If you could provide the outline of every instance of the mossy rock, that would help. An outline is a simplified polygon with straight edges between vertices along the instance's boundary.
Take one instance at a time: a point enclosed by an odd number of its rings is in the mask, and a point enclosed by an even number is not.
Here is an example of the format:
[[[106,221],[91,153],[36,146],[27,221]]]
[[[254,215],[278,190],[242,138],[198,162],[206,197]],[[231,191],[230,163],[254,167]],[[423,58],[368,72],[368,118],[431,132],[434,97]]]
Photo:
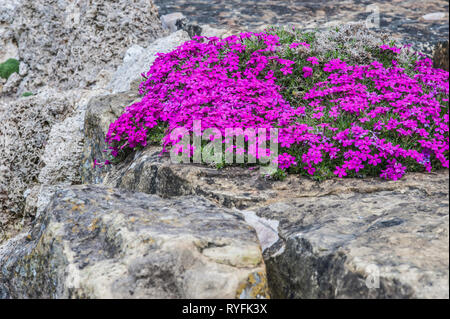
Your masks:
[[[6,61],[0,64],[0,77],[6,79],[8,79],[10,75],[16,72],[17,73],[19,73],[19,64],[20,64],[18,60],[10,58]]]

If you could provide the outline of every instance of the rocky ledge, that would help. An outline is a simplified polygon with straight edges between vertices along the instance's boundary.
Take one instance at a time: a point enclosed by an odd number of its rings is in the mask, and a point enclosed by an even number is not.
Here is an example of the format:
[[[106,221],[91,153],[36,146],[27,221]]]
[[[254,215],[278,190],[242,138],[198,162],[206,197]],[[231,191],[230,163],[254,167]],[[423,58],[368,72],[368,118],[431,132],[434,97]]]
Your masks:
[[[45,211],[35,223],[29,235],[16,238],[0,248],[0,298],[250,298],[268,297],[266,274],[259,244],[255,231],[245,223],[244,218],[235,212],[218,207],[207,200],[194,196],[165,200],[158,196],[139,193],[134,193],[88,185],[62,188],[56,191]]]

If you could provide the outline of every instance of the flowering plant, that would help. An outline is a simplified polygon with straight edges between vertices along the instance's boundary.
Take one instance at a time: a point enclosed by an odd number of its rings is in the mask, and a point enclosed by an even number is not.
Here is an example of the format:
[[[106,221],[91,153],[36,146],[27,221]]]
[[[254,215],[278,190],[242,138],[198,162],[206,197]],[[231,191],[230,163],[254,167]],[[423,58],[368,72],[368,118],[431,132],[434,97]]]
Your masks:
[[[174,138],[168,133],[183,126],[190,134],[194,133],[194,121],[201,120],[201,129],[215,128],[225,136],[226,128],[277,128],[279,132],[278,174],[299,173],[317,178],[377,175],[386,179],[399,179],[408,171],[430,171],[434,168],[449,167],[449,110],[448,106],[449,86],[449,73],[432,67],[431,60],[404,47],[383,43],[366,49],[373,60],[365,64],[354,63],[337,48],[324,54],[315,47],[315,34],[273,29],[260,33],[247,32],[221,39],[197,36],[167,54],[159,54],[140,86],[142,100],[127,107],[124,113],[110,126],[106,139],[112,157],[116,158],[148,143],[160,140],[165,151],[179,142],[179,138]],[[179,149],[192,155],[193,149]]]

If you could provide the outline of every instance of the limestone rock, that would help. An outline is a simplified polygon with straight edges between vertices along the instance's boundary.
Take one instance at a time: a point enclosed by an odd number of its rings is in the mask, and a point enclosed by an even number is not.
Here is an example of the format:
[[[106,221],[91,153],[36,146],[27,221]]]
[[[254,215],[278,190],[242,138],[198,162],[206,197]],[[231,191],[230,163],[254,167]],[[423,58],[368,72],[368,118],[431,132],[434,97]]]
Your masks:
[[[201,26],[202,30],[201,35],[203,36],[210,37],[214,37],[223,38],[227,36],[231,35],[229,31],[225,29],[220,29],[212,27],[209,25],[203,25]]]
[[[0,214],[21,215],[23,208],[23,192],[31,185],[37,182],[42,162],[41,157],[48,141],[50,131],[53,125],[64,120],[76,107],[77,92],[63,92],[47,89],[37,95],[3,103],[0,114],[0,158],[0,165],[7,168],[0,174],[0,183],[7,194],[0,200]]]
[[[319,197],[307,197],[285,200],[256,209],[256,214],[261,217],[280,221],[279,230],[280,241],[265,252],[269,284],[273,297],[278,298],[449,298],[449,231],[448,170],[447,172],[408,182],[394,190],[383,190],[382,185],[377,192],[356,191],[332,194]]]
[[[19,74],[21,77],[25,76],[28,72],[28,67],[25,63],[21,62],[20,61],[19,68]]]
[[[181,18],[183,19],[178,19],[175,24],[176,26],[179,30],[183,30],[187,32],[190,38],[194,37],[196,35],[201,35],[202,31],[202,27],[199,25],[195,23],[191,23],[187,18]]]
[[[160,18],[162,25],[163,28],[170,31],[170,32],[174,32],[178,30],[177,29],[176,22],[181,19],[185,18],[185,16],[180,12],[175,12],[170,14],[162,15]]]
[[[84,123],[85,115],[88,103],[94,96],[101,96],[107,91],[101,90],[92,90],[88,91],[83,91],[76,102],[76,110],[62,121],[53,125],[49,133],[48,139],[41,157],[42,167],[38,176],[38,183],[46,185],[52,185],[60,183],[73,184],[77,184],[81,182],[80,169],[82,158],[84,142]]]
[[[64,92],[48,88],[43,90],[39,94],[28,97],[21,97],[16,100],[5,100],[0,103],[0,151],[2,155],[0,161],[0,184],[0,213],[3,221],[1,226],[6,228],[5,222],[21,216],[35,216],[36,210],[44,208],[33,204],[34,199],[40,196],[35,190],[47,185],[70,184],[77,184],[81,182],[80,171],[84,140],[84,119],[88,101],[94,96],[104,94],[105,90],[72,90]],[[34,194],[28,200],[29,194]]]
[[[120,63],[127,48],[135,44],[145,46],[164,33],[160,24],[156,7],[151,0],[139,0],[135,1],[89,0],[74,1],[62,0],[22,0],[20,4],[16,7],[15,14],[9,28],[14,34],[14,42],[18,44],[19,59],[29,66],[29,73],[26,78],[26,90],[33,91],[44,85],[52,86],[67,89],[87,87],[95,84],[98,73],[103,69],[113,71]]]
[[[50,201],[57,190],[62,187],[66,187],[70,184],[68,182],[53,185],[45,184],[39,184],[32,187],[28,189],[24,192],[25,204],[24,211],[23,215],[33,217],[33,219],[38,218],[45,210]]]
[[[93,97],[88,103],[84,121],[84,135],[85,141],[83,146],[82,163],[80,169],[80,176],[83,183],[90,182],[100,182],[101,169],[97,167],[94,168],[94,159],[101,163],[105,158],[103,151],[106,149],[105,138],[109,125],[123,113],[124,108],[139,98],[138,91],[121,93],[100,95]]]
[[[183,197],[168,201],[153,195],[126,192],[89,185],[66,187],[58,190],[46,210],[38,219],[30,235],[20,235],[0,246],[0,298],[257,298],[268,297],[265,269],[259,245],[254,230],[245,223],[240,215],[218,207],[206,200],[198,197]]]
[[[398,181],[383,181],[378,178],[356,179],[333,179],[321,182],[290,175],[285,181],[270,181],[255,171],[234,167],[222,170],[187,164],[173,164],[167,156],[161,156],[159,147],[148,147],[142,151],[133,154],[124,162],[110,168],[103,176],[103,184],[130,190],[157,194],[164,197],[188,195],[198,195],[206,197],[223,206],[244,209],[241,213],[256,230],[263,249],[268,272],[269,286],[274,297],[281,298],[448,298],[448,225],[448,169],[434,174],[410,173]],[[371,280],[374,272],[379,274],[379,288],[368,288],[365,280]]]
[[[16,93],[19,85],[22,79],[22,77],[17,73],[12,73],[8,78],[8,79],[4,85],[0,94],[5,95],[10,95]]]
[[[10,27],[10,25],[13,21],[16,14],[17,7],[21,4],[22,0],[0,0],[0,63],[4,62],[10,58],[18,59],[18,48],[16,43],[14,39],[14,33]]]
[[[5,23],[3,24],[11,23],[14,19],[14,15],[16,14],[17,8],[21,3],[24,0],[0,0],[0,22]]]
[[[166,37],[158,39],[145,48],[138,45],[131,46],[126,52],[122,65],[120,65],[114,74],[109,85],[110,90],[114,93],[125,92],[130,90],[130,84],[137,79],[142,79],[141,74],[148,71],[156,58],[156,53],[165,53],[169,52],[190,39],[187,33],[181,30]]]
[[[3,92],[3,87],[6,82],[6,79],[0,78],[0,95],[4,95],[2,94]],[[0,111],[1,113],[1,109],[0,107]]]

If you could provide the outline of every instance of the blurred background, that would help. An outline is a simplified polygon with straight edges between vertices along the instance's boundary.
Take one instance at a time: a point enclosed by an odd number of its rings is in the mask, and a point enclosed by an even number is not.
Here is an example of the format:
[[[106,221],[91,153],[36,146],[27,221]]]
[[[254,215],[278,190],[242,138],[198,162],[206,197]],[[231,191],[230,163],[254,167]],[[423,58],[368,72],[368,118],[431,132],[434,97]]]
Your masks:
[[[292,26],[307,29],[321,29],[348,22],[366,21],[375,29],[388,32],[395,38],[406,44],[412,44],[417,49],[426,53],[430,53],[437,42],[448,40],[449,28],[449,1],[441,0],[420,1],[414,0],[372,1],[358,0],[334,1],[312,0],[314,1],[292,0],[279,1],[269,0],[158,0],[154,1],[158,7],[160,15],[164,15],[179,12],[188,18],[190,22],[209,25],[216,28],[225,28],[234,32],[247,30],[252,31],[262,31],[267,25]]]

